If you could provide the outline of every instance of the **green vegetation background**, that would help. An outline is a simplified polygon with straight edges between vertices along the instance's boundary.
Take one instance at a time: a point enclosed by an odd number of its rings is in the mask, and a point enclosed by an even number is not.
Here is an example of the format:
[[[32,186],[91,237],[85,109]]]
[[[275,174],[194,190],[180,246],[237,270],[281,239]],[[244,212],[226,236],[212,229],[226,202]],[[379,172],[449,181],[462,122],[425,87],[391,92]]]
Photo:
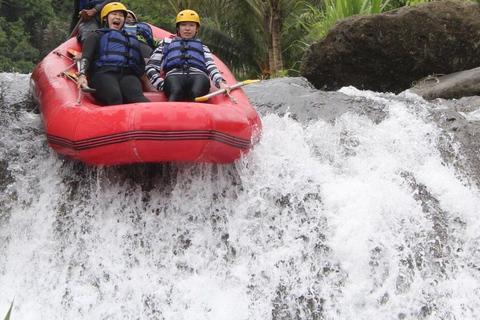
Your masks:
[[[309,44],[322,37],[337,20],[355,14],[372,14],[393,9],[407,5],[415,5],[429,0],[281,0],[274,1],[257,0],[121,0],[128,8],[134,10],[141,21],[147,22],[174,33],[174,19],[179,10],[187,8],[195,10],[201,15],[202,25],[199,36],[219,58],[229,66],[238,78],[253,77],[266,78],[272,76],[298,76],[302,56]],[[42,58],[67,39],[74,10],[74,0],[1,0],[0,5],[0,72],[30,73]]]

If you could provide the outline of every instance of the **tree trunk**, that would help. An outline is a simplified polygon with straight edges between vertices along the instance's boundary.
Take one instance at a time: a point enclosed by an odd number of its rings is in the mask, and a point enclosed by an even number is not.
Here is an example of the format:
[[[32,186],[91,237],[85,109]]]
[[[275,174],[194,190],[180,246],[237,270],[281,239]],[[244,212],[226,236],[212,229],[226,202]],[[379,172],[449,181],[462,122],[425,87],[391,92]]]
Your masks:
[[[283,69],[282,47],[281,46],[282,39],[281,38],[282,22],[278,8],[272,8],[273,10],[271,28],[272,50],[273,61],[271,63],[274,67],[275,73],[272,74],[276,77],[279,76]]]
[[[271,33],[271,14],[270,10],[266,10],[263,17],[263,22],[266,35],[266,40],[268,51],[268,74],[271,75],[275,75],[276,71],[275,69],[275,65],[273,63],[274,59],[273,50],[273,45]]]

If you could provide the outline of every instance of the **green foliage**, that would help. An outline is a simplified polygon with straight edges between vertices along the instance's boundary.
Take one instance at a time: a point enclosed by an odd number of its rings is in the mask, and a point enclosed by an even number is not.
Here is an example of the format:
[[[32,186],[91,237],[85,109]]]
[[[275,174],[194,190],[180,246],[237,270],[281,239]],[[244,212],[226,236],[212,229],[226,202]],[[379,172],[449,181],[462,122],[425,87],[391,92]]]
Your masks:
[[[129,9],[135,12],[139,20],[143,22],[147,22],[160,28],[171,32],[175,32],[175,27],[174,23],[176,15],[176,11],[167,3],[165,1],[151,0],[145,0],[141,1],[135,0],[125,0],[121,2]]]
[[[35,65],[51,48],[57,46],[60,42],[51,43],[52,47],[48,47],[48,43],[45,41],[48,34],[48,27],[52,21],[59,21],[62,19],[68,19],[66,15],[67,8],[64,5],[60,7],[63,16],[57,16],[57,7],[52,6],[52,0],[34,0],[12,1],[4,1],[0,9],[0,71],[9,72],[16,72],[27,73],[32,72]]]
[[[13,306],[13,300],[12,302],[6,316],[4,320],[10,320],[11,313]]]
[[[385,0],[325,0],[325,10],[321,14],[320,34],[323,36],[328,30],[334,24],[339,20],[357,14],[377,14],[383,12],[388,4],[389,0],[383,1]]]
[[[195,10],[201,15],[202,25],[199,36],[219,58],[229,66],[238,78],[249,78],[268,73],[269,63],[268,30],[268,13],[277,10],[282,21],[281,38],[281,53],[284,69],[280,76],[297,76],[303,54],[310,44],[324,36],[330,28],[339,20],[355,14],[375,14],[407,5],[417,5],[431,0],[249,0],[242,1],[234,0],[122,0],[121,2],[136,13],[140,21],[146,22],[171,32],[175,32],[175,18],[178,11],[186,8]],[[0,0],[0,72],[32,72],[35,65],[46,55],[68,37],[68,29],[74,12],[73,1],[57,0]]]

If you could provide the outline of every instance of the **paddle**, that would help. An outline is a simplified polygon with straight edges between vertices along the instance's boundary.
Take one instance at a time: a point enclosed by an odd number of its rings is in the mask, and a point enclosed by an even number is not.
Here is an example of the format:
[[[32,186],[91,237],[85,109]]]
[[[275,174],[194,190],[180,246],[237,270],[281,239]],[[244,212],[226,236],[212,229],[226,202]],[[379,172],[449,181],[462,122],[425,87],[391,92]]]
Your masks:
[[[55,51],[54,52],[54,53],[67,59],[71,61],[73,61],[73,59],[65,55],[58,50],[57,50]]]
[[[81,16],[77,23],[74,29],[68,37],[67,40],[71,38],[77,34],[79,26],[83,21],[83,17],[82,19]]]
[[[222,89],[200,97],[195,98],[195,101],[198,102],[202,102],[206,101],[210,98],[219,94],[224,93],[227,91],[224,89]],[[245,80],[236,84],[235,84],[230,87],[232,91],[233,90],[240,87],[253,83],[255,83],[261,81],[257,79],[255,80]]]
[[[69,53],[74,56],[79,55],[77,54],[81,54],[81,51],[78,51],[72,48],[68,48],[67,51]]]
[[[81,97],[81,92],[94,92],[97,90],[90,88],[84,84],[79,89],[77,102],[76,105],[78,105],[82,104]],[[59,74],[65,76],[74,82],[77,83],[77,79],[78,79],[76,74],[71,72],[65,72],[65,71]]]
[[[72,64],[66,68],[66,69],[59,73],[62,74],[64,72],[65,72],[76,65],[76,62],[72,62],[74,63]]]
[[[76,83],[77,81],[77,76],[75,73],[63,71],[58,75],[62,75],[65,76],[69,79]],[[91,88],[84,84],[81,89],[82,89],[83,92],[86,92],[91,93],[96,91],[96,89]]]

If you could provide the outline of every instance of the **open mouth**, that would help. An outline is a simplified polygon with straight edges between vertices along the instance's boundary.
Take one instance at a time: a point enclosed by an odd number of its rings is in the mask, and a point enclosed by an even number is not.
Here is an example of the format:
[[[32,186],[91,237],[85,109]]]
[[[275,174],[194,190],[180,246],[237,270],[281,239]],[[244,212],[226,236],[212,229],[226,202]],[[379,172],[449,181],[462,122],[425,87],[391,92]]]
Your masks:
[[[112,26],[116,28],[120,28],[121,26],[121,21],[119,20],[113,20],[112,22]]]

